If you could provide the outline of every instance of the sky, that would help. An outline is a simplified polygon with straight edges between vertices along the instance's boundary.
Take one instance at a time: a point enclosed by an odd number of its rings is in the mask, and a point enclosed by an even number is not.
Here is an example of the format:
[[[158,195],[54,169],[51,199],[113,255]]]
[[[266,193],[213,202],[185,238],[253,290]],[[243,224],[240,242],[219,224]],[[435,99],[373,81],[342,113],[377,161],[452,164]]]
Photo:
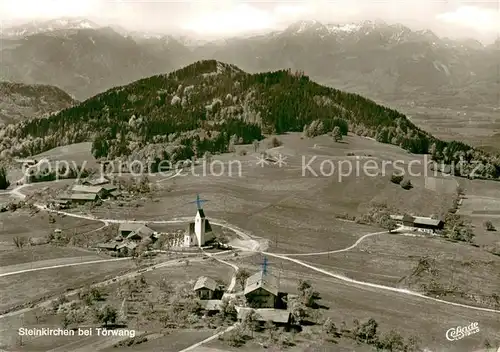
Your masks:
[[[39,19],[48,19],[66,16],[86,17],[104,25],[119,25],[128,29],[155,32],[185,32],[204,37],[222,37],[256,33],[282,29],[294,22],[305,19],[313,19],[325,23],[341,23],[365,20],[381,19],[389,23],[398,22],[419,29],[427,28],[447,36],[467,36],[485,40],[495,39],[500,34],[500,0],[473,1],[415,0],[339,0],[329,1],[321,0],[299,1],[257,1],[203,0],[194,1],[128,0],[0,0],[0,20],[5,25]]]

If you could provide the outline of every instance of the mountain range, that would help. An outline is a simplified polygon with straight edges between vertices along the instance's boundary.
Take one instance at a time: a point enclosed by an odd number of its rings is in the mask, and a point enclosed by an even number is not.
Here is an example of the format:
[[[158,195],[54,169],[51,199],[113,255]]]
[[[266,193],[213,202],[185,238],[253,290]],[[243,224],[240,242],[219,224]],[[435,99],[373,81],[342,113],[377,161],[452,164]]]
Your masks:
[[[488,46],[474,40],[453,40],[439,37],[431,31],[416,31],[400,24],[389,24],[379,21],[370,21],[348,24],[325,24],[315,21],[301,21],[293,24],[284,30],[256,36],[234,38],[206,43],[194,43],[187,38],[132,32],[116,27],[103,27],[84,19],[61,19],[8,28],[3,31],[0,74],[0,79],[28,83],[40,83],[54,85],[65,90],[80,100],[84,100],[107,89],[145,77],[167,72],[201,59],[214,59],[233,64],[250,73],[287,68],[302,71],[317,82],[386,102],[413,101],[419,104],[446,107],[468,105],[497,107],[500,100],[499,93],[500,40]]]

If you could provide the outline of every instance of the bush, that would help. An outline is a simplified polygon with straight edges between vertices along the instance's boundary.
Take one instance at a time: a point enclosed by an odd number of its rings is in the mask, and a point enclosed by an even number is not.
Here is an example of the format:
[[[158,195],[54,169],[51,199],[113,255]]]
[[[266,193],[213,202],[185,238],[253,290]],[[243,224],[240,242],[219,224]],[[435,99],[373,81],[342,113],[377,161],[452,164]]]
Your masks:
[[[273,137],[270,142],[269,145],[272,148],[274,148],[278,147],[282,145],[282,143],[277,137]]]
[[[403,175],[401,175],[393,173],[391,176],[391,182],[397,184],[401,184],[401,183],[403,180]]]
[[[413,186],[410,180],[405,180],[400,183],[400,184],[403,189],[408,190],[412,188],[413,188]]]
[[[491,221],[485,221],[483,225],[484,225],[484,228],[488,231],[496,231],[496,229],[492,223]]]

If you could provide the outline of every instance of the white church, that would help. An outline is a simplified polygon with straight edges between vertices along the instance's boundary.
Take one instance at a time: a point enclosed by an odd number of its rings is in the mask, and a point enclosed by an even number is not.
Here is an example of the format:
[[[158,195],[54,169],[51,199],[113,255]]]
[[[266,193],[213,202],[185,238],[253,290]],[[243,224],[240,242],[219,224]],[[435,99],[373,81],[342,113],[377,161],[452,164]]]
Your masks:
[[[200,207],[198,207],[194,222],[189,222],[184,238],[184,247],[203,246],[208,242],[214,239],[214,235],[210,224],[208,219],[206,219],[203,209]]]

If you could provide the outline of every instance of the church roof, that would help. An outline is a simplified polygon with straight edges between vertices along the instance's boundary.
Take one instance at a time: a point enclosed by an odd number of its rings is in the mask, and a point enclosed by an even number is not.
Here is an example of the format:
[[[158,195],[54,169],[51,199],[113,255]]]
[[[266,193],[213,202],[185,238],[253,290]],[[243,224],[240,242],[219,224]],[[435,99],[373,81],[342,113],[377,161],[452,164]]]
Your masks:
[[[205,218],[205,215],[203,209],[199,208],[197,211],[197,215],[199,214],[201,218]]]

